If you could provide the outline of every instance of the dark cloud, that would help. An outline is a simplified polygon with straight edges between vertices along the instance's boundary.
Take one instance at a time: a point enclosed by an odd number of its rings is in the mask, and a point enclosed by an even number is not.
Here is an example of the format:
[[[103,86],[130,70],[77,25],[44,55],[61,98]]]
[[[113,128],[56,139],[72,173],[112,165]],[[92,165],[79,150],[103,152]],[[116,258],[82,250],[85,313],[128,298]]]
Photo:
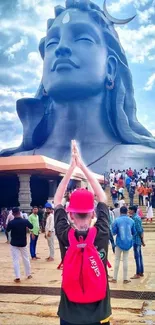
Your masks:
[[[7,18],[15,16],[16,14],[18,2],[17,0],[0,0],[0,13],[1,17],[5,17]]]
[[[8,122],[7,120],[5,121],[1,120],[0,123],[0,132],[1,134],[0,143],[7,143],[11,148],[13,141],[14,143],[14,139],[20,138],[20,137],[22,133],[22,128],[19,121],[18,120],[12,121],[9,120]],[[9,143],[10,141],[10,145]]]

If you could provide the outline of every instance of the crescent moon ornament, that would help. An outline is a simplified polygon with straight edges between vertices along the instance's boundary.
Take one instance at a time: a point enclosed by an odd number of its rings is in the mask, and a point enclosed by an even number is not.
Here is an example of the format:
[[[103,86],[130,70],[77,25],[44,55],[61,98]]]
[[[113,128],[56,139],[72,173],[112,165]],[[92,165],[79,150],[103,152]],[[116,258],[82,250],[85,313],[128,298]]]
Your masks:
[[[104,0],[103,9],[103,11],[107,19],[111,22],[115,24],[119,24],[121,25],[126,24],[133,20],[136,16],[136,15],[133,16],[129,18],[125,19],[118,19],[111,16],[108,12],[106,5],[106,0]]]

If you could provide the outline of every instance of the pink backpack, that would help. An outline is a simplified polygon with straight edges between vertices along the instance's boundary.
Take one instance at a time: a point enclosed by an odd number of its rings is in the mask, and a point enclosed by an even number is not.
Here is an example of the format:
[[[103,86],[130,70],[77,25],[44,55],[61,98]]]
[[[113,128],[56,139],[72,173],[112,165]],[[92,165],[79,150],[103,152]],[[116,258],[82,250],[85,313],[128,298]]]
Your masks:
[[[73,229],[70,230],[68,236],[69,243],[70,245],[66,253],[63,263],[63,273],[62,288],[68,298],[71,302],[84,304],[85,303],[91,303],[99,301],[106,297],[107,285],[107,278],[106,271],[98,252],[94,245],[94,241],[98,230],[94,227],[90,228],[87,236],[85,240],[81,236],[78,242],[75,236],[75,230]]]

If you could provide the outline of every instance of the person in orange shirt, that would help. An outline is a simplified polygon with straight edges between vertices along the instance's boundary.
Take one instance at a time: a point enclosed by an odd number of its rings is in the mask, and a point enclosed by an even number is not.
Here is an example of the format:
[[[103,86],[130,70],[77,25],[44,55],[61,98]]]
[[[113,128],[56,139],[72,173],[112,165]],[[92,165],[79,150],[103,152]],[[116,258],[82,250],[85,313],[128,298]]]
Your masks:
[[[152,190],[148,187],[144,185],[143,196],[143,202],[146,207],[147,204],[146,199],[148,199],[148,197],[149,197]]]
[[[143,206],[144,204],[143,198],[144,192],[144,187],[142,184],[137,190],[139,194],[139,206]]]

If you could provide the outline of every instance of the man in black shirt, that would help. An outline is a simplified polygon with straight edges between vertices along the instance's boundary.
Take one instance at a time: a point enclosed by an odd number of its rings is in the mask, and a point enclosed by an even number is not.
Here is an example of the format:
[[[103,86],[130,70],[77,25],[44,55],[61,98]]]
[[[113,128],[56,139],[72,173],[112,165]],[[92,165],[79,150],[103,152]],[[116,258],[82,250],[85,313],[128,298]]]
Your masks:
[[[55,228],[56,234],[60,243],[60,249],[64,248],[62,252],[63,256],[65,255],[65,248],[69,246],[68,233],[71,228],[67,221],[67,214],[61,203],[66,189],[73,172],[77,165],[85,175],[98,200],[98,203],[96,211],[97,215],[97,221],[95,225],[97,232],[94,244],[99,252],[102,261],[106,269],[107,261],[109,234],[109,213],[107,205],[105,203],[107,199],[105,193],[94,176],[85,165],[81,158],[75,141],[72,141],[72,158],[70,166],[66,174],[60,183],[54,198],[55,212]],[[109,289],[107,284],[106,295],[105,299],[92,303],[83,304],[81,303],[75,303],[69,300],[62,288],[61,291],[61,299],[58,314],[60,318],[60,325],[67,325],[79,324],[84,325],[95,325],[104,324],[108,325],[111,312]],[[80,236],[86,239],[94,213],[94,206],[90,213],[82,213],[81,207],[78,213],[72,213],[69,205],[68,210],[70,213],[70,217],[73,218],[75,229],[75,235],[78,241]],[[83,208],[86,201],[86,190],[83,190],[83,198],[82,195],[82,189],[77,191],[81,196],[77,203],[78,209],[80,205]],[[70,204],[71,206],[71,198],[70,200]]]
[[[12,213],[14,217],[14,220],[10,221],[7,226],[7,232],[11,231],[11,243],[10,241],[11,246],[11,250],[15,275],[16,277],[14,281],[17,283],[20,282],[20,267],[19,260],[20,254],[21,254],[23,261],[26,275],[28,279],[32,279],[31,272],[30,261],[27,249],[27,228],[31,229],[34,227],[33,226],[28,220],[24,219],[21,218],[20,211],[18,207],[16,207],[12,209]]]

